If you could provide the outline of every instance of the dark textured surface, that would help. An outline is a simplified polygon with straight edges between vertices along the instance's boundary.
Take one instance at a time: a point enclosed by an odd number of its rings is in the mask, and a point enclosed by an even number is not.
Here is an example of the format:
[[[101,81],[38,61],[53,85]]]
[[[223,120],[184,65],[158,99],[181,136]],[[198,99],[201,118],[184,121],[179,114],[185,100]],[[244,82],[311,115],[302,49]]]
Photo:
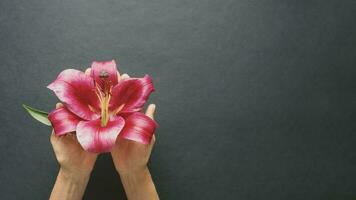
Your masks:
[[[0,63],[1,71],[0,90],[1,98],[0,111],[0,199],[47,199],[53,184],[58,168],[49,141],[50,129],[36,122],[25,113],[20,104],[24,103],[49,111],[56,102],[56,98],[45,86],[53,80],[59,72],[71,66],[84,70],[92,60],[118,59],[121,65],[120,70],[135,76],[151,73],[157,88],[150,101],[158,104],[157,119],[160,125],[157,142],[151,161],[151,171],[162,199],[291,199],[356,199],[356,113],[356,2],[351,0],[289,1],[225,0],[221,1],[207,0],[172,1],[168,0],[136,1],[71,1],[67,0],[59,1],[11,1],[0,1]],[[123,191],[109,155],[102,155],[98,160],[84,199],[123,199]]]

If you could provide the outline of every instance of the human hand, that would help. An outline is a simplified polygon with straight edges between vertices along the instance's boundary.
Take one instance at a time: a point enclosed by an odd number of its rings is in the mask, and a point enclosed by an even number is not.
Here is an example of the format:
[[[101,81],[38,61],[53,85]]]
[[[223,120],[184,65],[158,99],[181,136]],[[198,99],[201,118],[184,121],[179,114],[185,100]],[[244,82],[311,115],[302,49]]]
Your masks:
[[[151,142],[147,145],[125,139],[118,137],[116,144],[111,151],[112,157],[115,167],[119,174],[126,193],[128,199],[133,200],[147,199],[148,200],[158,200],[159,197],[152,179],[151,175],[147,166],[151,153],[153,147],[155,142],[155,136],[153,135]],[[155,110],[155,104],[150,104],[145,112],[147,116],[153,119]]]
[[[56,158],[60,166],[60,172],[65,174],[65,176],[76,179],[88,178],[94,166],[98,154],[91,153],[86,151],[82,148],[78,142],[75,133],[69,133],[63,136],[56,136],[52,130],[52,132],[50,139]],[[62,104],[58,103],[56,106],[56,108],[63,106]]]
[[[147,164],[149,160],[151,153],[153,147],[155,142],[155,136],[153,135],[151,142],[147,145],[132,141],[118,137],[116,144],[113,148],[111,152],[113,161],[116,169],[120,174],[125,174],[136,173],[140,171],[144,171],[147,167]],[[155,106],[154,104],[150,104],[146,111],[146,115],[152,119],[154,118]]]
[[[88,182],[96,160],[97,158],[97,154],[88,152],[83,149],[79,143],[75,134],[71,133],[61,136],[56,136],[53,130],[50,139],[56,158],[60,166],[60,168],[55,184],[53,188],[49,200],[77,200],[82,199]],[[90,74],[90,69],[88,69],[84,72],[88,75]],[[58,103],[56,106],[56,108],[63,106],[62,104]]]
[[[56,136],[53,130],[50,139],[51,143],[57,160],[60,166],[60,168],[55,184],[53,188],[49,200],[78,200],[82,198],[92,170],[98,154],[91,153],[86,151],[80,146],[74,133],[69,133],[65,135],[61,136]],[[56,106],[56,108],[63,106],[62,104],[58,103]]]

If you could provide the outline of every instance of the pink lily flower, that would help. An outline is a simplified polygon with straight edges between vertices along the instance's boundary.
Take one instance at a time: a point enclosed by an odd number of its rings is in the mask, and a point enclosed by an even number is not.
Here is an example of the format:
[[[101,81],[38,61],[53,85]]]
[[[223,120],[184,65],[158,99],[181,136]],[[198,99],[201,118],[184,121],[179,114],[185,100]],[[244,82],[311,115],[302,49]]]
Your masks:
[[[78,141],[85,150],[98,153],[105,152],[109,152],[114,145],[118,136],[127,139],[146,144],[150,142],[155,129],[157,125],[155,121],[146,116],[140,112],[149,96],[154,90],[154,87],[151,78],[147,75],[142,78],[133,78],[121,79],[114,60],[105,62],[93,62],[91,68],[91,74],[88,75],[81,71],[73,69],[69,69],[62,71],[54,82],[47,86],[50,89],[55,93],[64,106],[56,109],[49,113],[48,117],[54,129],[55,135],[60,136],[75,131]]]

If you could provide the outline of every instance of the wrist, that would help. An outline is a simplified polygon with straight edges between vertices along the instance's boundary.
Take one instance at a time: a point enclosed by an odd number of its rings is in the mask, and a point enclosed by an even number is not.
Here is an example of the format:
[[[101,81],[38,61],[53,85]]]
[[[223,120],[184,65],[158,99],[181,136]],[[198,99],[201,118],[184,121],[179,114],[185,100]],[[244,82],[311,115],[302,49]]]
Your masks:
[[[151,175],[149,170],[147,166],[144,167],[139,169],[123,171],[120,171],[119,174],[121,181],[124,186],[128,186],[129,191],[130,190],[134,188],[138,188],[142,187],[139,185],[146,185],[147,183],[152,181]]]
[[[86,176],[70,173],[66,170],[62,169],[60,169],[54,186],[50,196],[50,200],[77,200],[82,199],[87,184],[90,176]]]
[[[121,176],[127,176],[138,175],[142,174],[147,173],[147,171],[149,172],[148,166],[146,165],[142,165],[140,166],[132,167],[128,167],[122,168],[124,167],[118,168],[116,168],[116,170],[119,174]]]
[[[77,172],[65,169],[66,168],[60,168],[57,178],[67,182],[76,183],[80,184],[83,183],[87,182],[89,180],[90,176],[91,173],[83,172]]]
[[[123,185],[129,186],[128,187],[129,190],[133,190],[135,188],[140,188],[140,185],[145,185],[145,182],[147,182],[147,180],[151,180],[151,176],[149,171],[147,167],[139,170],[131,171],[120,172],[119,174]]]
[[[148,168],[147,166],[139,170],[131,171],[124,173],[120,173],[120,178],[125,190],[128,199],[135,200],[145,199],[150,200],[158,200],[159,198],[155,187],[150,173]]]

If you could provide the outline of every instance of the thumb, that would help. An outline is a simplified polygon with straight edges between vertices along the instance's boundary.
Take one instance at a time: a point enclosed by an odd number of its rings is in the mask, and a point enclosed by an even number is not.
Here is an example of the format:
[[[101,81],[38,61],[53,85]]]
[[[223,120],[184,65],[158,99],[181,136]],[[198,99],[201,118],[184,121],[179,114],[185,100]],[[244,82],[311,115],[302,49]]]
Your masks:
[[[156,107],[156,105],[154,104],[150,104],[146,110],[146,116],[151,117],[149,118],[154,119],[154,115]]]
[[[146,114],[145,112],[146,116],[147,116],[152,119],[154,119],[154,115],[156,107],[156,105],[154,104],[150,104],[146,110]],[[150,145],[149,145],[152,150],[153,144],[155,143],[156,137],[155,139],[155,134],[153,134],[152,139]]]
[[[63,107],[63,104],[61,103],[57,103],[56,105],[56,109]]]

